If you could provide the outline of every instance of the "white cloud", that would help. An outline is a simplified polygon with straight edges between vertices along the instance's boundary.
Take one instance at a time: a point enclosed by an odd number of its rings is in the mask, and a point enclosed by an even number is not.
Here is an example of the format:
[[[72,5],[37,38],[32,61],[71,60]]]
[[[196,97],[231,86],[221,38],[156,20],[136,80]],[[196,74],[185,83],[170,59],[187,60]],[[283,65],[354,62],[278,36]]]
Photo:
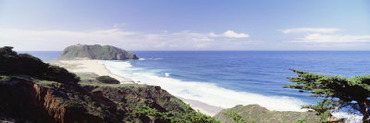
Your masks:
[[[242,33],[237,33],[231,30],[229,30],[225,32],[222,34],[226,37],[233,38],[247,38],[250,36],[248,34]]]
[[[325,43],[332,42],[341,43],[352,42],[350,43],[366,42],[370,42],[370,35],[331,35],[315,33],[316,34],[311,34],[307,35],[304,37],[297,40],[297,42],[308,42]]]
[[[293,33],[334,33],[342,30],[335,28],[289,28],[291,29],[286,29],[282,31],[282,32],[286,34]]]
[[[220,37],[235,38],[248,38],[249,36],[248,34],[242,33],[237,33],[232,30],[227,30],[227,31],[221,34],[209,33],[209,36],[214,37]]]
[[[336,34],[336,32],[341,31],[341,29],[333,28],[290,28],[292,29],[287,29],[282,32],[286,34],[293,33],[304,33],[303,37],[297,38],[292,41],[295,42],[303,42],[322,43],[348,43],[359,43],[370,42],[370,35],[350,35],[340,34]]]
[[[236,50],[244,49],[246,46],[246,40],[241,38],[245,38],[249,36],[248,34],[240,33],[236,33],[233,31],[227,31],[224,33],[219,34],[209,33],[198,33],[189,31],[150,33],[146,33],[127,31],[116,28],[103,30],[81,31],[57,30],[33,30],[11,29],[4,29],[0,29],[0,46],[14,46],[16,50],[61,50],[67,46],[80,43],[83,44],[97,44],[112,45],[130,50]]]

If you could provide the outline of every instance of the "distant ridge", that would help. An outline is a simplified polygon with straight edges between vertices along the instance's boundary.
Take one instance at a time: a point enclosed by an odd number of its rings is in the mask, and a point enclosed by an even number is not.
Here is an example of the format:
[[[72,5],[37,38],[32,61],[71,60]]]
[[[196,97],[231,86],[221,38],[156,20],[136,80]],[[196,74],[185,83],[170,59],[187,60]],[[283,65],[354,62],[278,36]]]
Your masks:
[[[90,59],[109,60],[123,60],[134,59],[138,59],[138,57],[134,54],[119,48],[112,46],[108,45],[104,45],[104,46],[96,44],[97,45],[86,45],[79,44],[75,45],[69,46],[64,49],[62,53],[57,59],[60,60],[67,60],[86,59]]]

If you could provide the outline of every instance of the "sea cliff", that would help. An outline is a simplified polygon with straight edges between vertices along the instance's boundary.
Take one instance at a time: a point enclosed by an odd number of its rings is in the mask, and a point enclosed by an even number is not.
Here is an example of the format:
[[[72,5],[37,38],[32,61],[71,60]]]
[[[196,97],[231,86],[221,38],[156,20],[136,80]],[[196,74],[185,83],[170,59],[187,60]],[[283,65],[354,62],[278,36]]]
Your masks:
[[[35,78],[27,76],[6,76],[2,75],[0,78],[0,107],[1,120],[17,122],[57,122],[61,123],[76,122],[120,122],[124,121],[139,122],[168,122],[181,120],[185,114],[196,114],[196,112],[178,99],[159,87],[160,86],[152,86],[132,84],[97,84],[81,83],[77,85],[60,83],[53,81],[39,80]],[[207,116],[198,114],[200,116],[208,117]]]

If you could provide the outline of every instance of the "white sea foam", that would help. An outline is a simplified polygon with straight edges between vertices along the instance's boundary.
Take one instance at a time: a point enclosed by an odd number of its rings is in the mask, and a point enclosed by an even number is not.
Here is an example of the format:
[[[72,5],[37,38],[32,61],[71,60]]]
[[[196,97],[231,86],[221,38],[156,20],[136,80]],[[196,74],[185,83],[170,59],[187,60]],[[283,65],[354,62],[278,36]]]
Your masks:
[[[336,112],[331,114],[333,115],[333,116],[339,119],[345,118],[343,119],[345,119],[345,123],[360,123],[362,119],[362,116],[354,114],[347,113],[343,112]]]
[[[165,76],[168,77],[170,76],[170,73],[165,73]]]
[[[145,58],[140,58],[137,60],[145,60]]]
[[[139,68],[132,67],[132,65],[128,62],[104,61],[102,63],[106,65],[106,66],[112,73],[132,79],[135,81],[140,81],[145,84],[161,86],[164,89],[175,96],[181,97],[183,98],[197,100],[211,105],[218,106],[225,108],[230,108],[236,105],[240,104],[244,105],[253,104],[258,104],[270,110],[283,111],[306,111],[301,109],[301,105],[304,105],[305,103],[299,99],[285,96],[266,96],[258,94],[243,92],[236,91],[223,88],[216,85],[212,83],[199,82],[191,81],[184,81],[167,77],[161,77],[150,71]]]
[[[148,58],[151,60],[162,60],[164,58]]]

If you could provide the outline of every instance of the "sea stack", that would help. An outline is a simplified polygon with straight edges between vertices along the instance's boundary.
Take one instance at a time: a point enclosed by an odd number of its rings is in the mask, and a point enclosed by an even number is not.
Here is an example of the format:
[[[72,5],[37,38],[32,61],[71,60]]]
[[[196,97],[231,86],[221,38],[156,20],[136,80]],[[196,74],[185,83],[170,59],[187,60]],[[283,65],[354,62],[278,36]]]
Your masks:
[[[97,45],[86,45],[76,44],[78,45],[73,45],[68,47],[64,49],[62,53],[57,59],[60,60],[71,60],[86,59],[90,59],[109,60],[129,60],[131,59],[134,60],[139,58],[134,54],[119,48],[112,46],[108,45],[104,45],[104,46],[96,44]]]

